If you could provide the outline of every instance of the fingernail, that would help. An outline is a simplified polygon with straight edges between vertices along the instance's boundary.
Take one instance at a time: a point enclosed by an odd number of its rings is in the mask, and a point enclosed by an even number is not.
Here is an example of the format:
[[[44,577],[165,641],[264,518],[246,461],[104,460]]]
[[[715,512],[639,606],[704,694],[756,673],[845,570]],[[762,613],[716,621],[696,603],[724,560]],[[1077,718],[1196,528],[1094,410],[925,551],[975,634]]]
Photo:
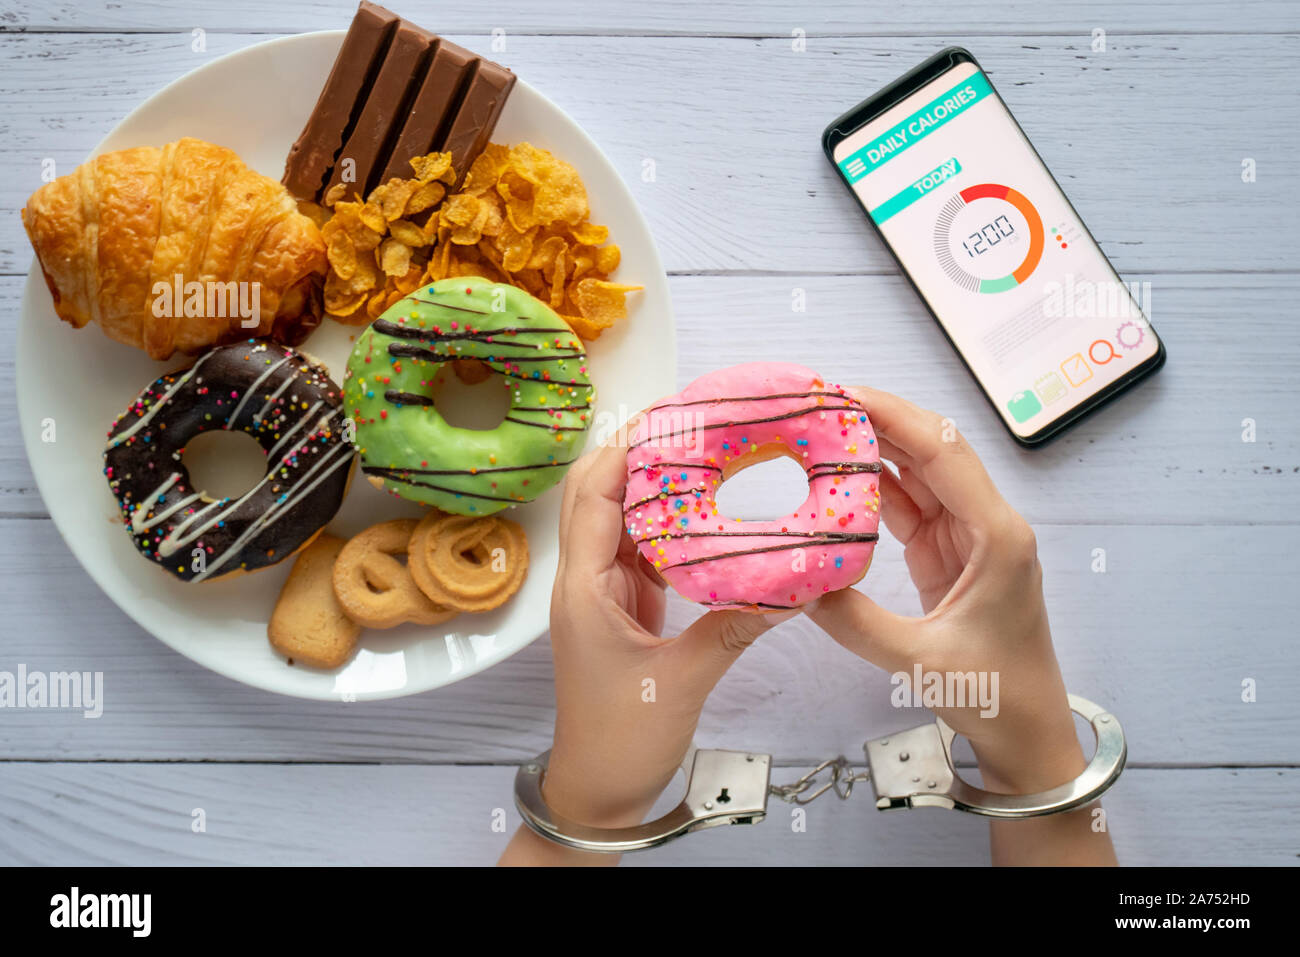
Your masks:
[[[810,615],[817,610],[822,599],[819,598],[803,606],[801,610],[804,614]]]

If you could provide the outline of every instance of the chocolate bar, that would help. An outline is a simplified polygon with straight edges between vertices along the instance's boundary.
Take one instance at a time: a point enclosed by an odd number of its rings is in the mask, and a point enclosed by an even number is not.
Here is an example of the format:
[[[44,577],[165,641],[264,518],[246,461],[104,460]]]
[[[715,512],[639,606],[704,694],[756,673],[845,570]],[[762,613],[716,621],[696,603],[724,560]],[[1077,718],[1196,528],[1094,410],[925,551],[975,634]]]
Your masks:
[[[451,151],[458,184],[487,143],[516,79],[511,71],[418,27],[375,4],[362,1],[311,117],[288,157],[283,182],[297,198],[319,201],[328,190],[342,182],[347,199],[368,195],[374,187],[394,177],[410,177],[410,160],[433,151]]]

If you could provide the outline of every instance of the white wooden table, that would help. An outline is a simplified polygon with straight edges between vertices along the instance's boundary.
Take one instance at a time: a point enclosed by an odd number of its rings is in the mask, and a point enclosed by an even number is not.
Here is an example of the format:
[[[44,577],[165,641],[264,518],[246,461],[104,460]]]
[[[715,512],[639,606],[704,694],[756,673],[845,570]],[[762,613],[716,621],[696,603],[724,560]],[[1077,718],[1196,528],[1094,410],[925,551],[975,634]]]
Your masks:
[[[1280,1],[866,2],[862,0],[453,4],[394,0],[403,15],[486,54],[494,27],[506,30],[506,49],[492,54],[567,109],[611,155],[647,213],[672,280],[683,384],[717,364],[781,357],[801,361],[840,381],[866,381],[952,415],[1039,536],[1054,634],[1069,687],[1116,710],[1130,735],[1130,767],[1107,801],[1115,842],[1125,863],[1296,863],[1300,855],[1300,671],[1297,667],[1300,323],[1295,245],[1300,7]],[[307,703],[257,692],[197,668],[136,627],[90,582],[54,530],[23,457],[11,383],[0,392],[0,420],[11,424],[0,460],[0,670],[103,670],[106,704],[98,721],[67,712],[0,710],[0,863],[491,863],[508,836],[492,829],[494,808],[517,822],[509,791],[515,764],[547,746],[553,713],[549,642],[543,639],[487,673],[434,693],[378,704]],[[1153,283],[1152,319],[1168,343],[1169,365],[1156,378],[1043,451],[1023,452],[1012,443],[825,163],[817,138],[826,121],[939,48],[957,42],[976,53],[1122,275]],[[274,35],[346,26],[351,2],[208,0],[198,3],[0,1],[0,315],[10,344],[30,253],[17,214],[48,156],[70,170],[125,113],[161,86],[211,58]],[[717,688],[701,722],[700,744],[772,750],[781,780],[838,751],[856,758],[862,740],[924,720],[887,704],[888,678],[798,620],[761,639]],[[978,820],[936,811],[880,815],[860,799],[812,805],[806,833],[793,833],[783,804],[763,826],[709,832],[628,863],[987,863],[986,827]],[[877,600],[901,612],[917,609],[896,542],[884,540],[867,585]],[[668,627],[687,624],[692,608],[674,599]],[[807,313],[791,314],[792,289],[806,290]],[[0,376],[13,383],[12,354],[2,351]],[[1091,571],[1095,548],[1106,550],[1106,573]],[[1243,680],[1257,682],[1257,701],[1242,702]],[[193,29],[205,30],[206,51],[191,51]],[[1256,161],[1257,181],[1242,182],[1244,159]],[[190,829],[195,808],[206,813],[206,833]],[[655,182],[640,179],[645,158],[656,161]],[[1256,442],[1243,442],[1243,419],[1255,420]]]

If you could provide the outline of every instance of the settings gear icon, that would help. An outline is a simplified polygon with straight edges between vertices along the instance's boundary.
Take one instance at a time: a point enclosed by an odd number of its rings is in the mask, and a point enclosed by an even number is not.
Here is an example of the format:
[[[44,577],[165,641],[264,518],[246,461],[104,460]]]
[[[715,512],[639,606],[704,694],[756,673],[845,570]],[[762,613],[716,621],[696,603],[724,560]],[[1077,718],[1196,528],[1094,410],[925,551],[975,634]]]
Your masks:
[[[1133,321],[1126,321],[1117,328],[1116,339],[1120,346],[1127,350],[1135,349],[1144,341],[1145,333],[1140,324]]]

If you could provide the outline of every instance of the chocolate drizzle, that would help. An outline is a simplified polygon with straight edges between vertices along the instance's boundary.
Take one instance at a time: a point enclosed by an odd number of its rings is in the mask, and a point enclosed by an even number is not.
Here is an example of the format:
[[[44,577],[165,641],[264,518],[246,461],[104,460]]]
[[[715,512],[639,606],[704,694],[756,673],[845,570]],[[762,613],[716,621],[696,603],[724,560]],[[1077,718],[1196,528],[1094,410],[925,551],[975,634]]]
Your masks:
[[[785,605],[760,602],[755,603],[739,601],[710,600],[697,603],[709,607],[741,608],[752,607],[761,608],[771,610],[791,610],[801,606],[793,605]]]
[[[840,544],[873,543],[878,540],[878,533],[852,533],[855,537],[848,539],[839,538],[833,539],[826,537],[833,533],[820,533],[817,538],[809,538],[801,534],[798,542],[755,548],[697,557],[661,567],[661,571],[690,566],[721,559],[733,558],[749,555],[802,548],[808,546]]]
[[[698,537],[766,537],[779,538],[790,537],[803,539],[810,544],[846,544],[878,540],[878,533],[821,532],[814,530],[803,532],[775,531],[755,531],[694,531],[666,533],[635,539],[636,544],[679,539],[690,539]],[[727,554],[745,554],[740,551]],[[815,538],[819,540],[810,541]]]
[[[806,470],[809,480],[830,476],[867,473],[879,473],[883,470],[881,463],[877,461],[868,463],[824,463],[814,466],[809,466]]]
[[[468,340],[484,342],[490,342],[500,336],[513,336],[529,334],[563,334],[574,335],[570,328],[509,327],[487,331],[465,331],[445,332],[416,327],[377,318],[372,327],[377,331],[395,338],[412,339],[420,341],[447,341]],[[469,310],[421,299],[417,301],[447,309],[455,309],[480,315],[491,315],[477,310]],[[574,348],[573,353],[582,355],[582,350]]]
[[[426,395],[395,390],[385,390],[385,399],[397,405],[409,405],[430,406],[434,405],[434,399]]]
[[[849,398],[845,392],[823,391],[808,391],[793,393],[779,393],[757,396],[717,397],[678,403],[665,403],[652,407],[648,412],[669,408],[682,408],[694,406],[736,402],[758,402],[776,399],[825,397],[832,398]]]
[[[630,447],[634,448],[652,444],[662,444],[663,440],[702,431],[732,428],[748,425],[760,424],[797,418],[815,412],[846,410],[860,411],[859,406],[826,406],[818,405],[774,416],[726,422],[705,424],[696,428],[685,429],[651,436],[635,443]]]
[[[459,497],[463,496],[488,501],[515,503],[516,499],[473,492],[468,490],[424,482],[416,481],[410,477],[414,472],[409,469],[388,468],[375,466],[367,466],[362,469],[366,473],[398,481],[404,484],[445,492]],[[468,469],[461,472],[448,471],[440,474],[457,474],[468,475],[473,473]],[[542,466],[527,466],[524,468],[536,468]]]
[[[697,468],[712,471],[721,472],[722,468],[718,466],[705,463],[665,462],[653,462],[637,468],[642,469],[685,468]]]
[[[566,468],[573,464],[574,459],[568,461],[547,463],[540,465],[527,464],[523,465],[495,466],[470,471],[458,469],[439,469],[417,468],[387,469],[379,467],[367,467],[362,470],[368,473],[381,474],[387,472],[398,472],[409,475],[439,475],[488,474],[531,470],[545,468]]]
[[[506,416],[504,420],[509,422],[534,428],[540,428],[552,431],[583,432],[587,431],[587,426],[562,426],[539,422],[533,422],[517,418],[510,416]],[[544,411],[540,409],[536,411]]]
[[[693,489],[679,490],[671,492],[663,490],[626,506],[623,511],[625,515],[634,510],[640,508],[657,500],[665,500],[671,496],[681,497],[688,496],[694,496],[706,490],[701,489]]]

